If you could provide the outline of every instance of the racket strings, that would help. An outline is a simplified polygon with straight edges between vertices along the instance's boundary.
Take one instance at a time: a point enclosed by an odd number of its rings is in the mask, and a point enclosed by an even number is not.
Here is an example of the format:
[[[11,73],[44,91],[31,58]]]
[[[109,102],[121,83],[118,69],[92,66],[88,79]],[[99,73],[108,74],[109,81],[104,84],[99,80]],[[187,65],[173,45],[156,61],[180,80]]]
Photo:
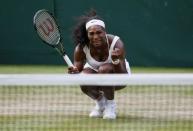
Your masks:
[[[54,46],[58,44],[60,40],[60,35],[58,27],[54,18],[47,12],[45,11],[41,11],[43,12],[39,12],[38,16],[37,14],[35,20],[35,24],[37,31],[39,35],[43,40],[49,44]]]

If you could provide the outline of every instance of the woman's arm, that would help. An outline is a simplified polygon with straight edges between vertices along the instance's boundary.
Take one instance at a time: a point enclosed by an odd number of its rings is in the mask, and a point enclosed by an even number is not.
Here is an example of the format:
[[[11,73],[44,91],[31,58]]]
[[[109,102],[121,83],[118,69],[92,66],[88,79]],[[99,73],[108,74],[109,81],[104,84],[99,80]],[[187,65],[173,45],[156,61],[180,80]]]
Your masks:
[[[68,73],[73,74],[74,73],[78,73],[82,71],[86,60],[85,52],[84,54],[83,47],[79,44],[75,47],[74,54],[74,65],[73,63],[74,67],[69,67],[68,69]]]
[[[74,54],[74,66],[77,67],[77,68],[80,73],[83,69],[84,65],[86,61],[86,57],[84,51],[83,52],[83,47],[79,44],[78,44],[75,49]]]
[[[115,45],[114,50],[113,50],[111,55],[112,61],[113,66],[114,64],[114,69],[116,73],[127,73],[126,67],[125,64],[125,51],[123,42],[119,39]]]

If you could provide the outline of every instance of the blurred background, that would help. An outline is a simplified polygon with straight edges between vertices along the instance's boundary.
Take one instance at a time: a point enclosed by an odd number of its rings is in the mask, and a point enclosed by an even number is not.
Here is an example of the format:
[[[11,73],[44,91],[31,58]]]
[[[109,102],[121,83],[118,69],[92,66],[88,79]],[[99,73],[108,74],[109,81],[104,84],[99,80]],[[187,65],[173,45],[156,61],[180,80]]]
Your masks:
[[[72,39],[72,29],[76,22],[74,18],[78,17],[88,11],[92,8],[96,9],[98,13],[105,21],[108,33],[118,35],[125,44],[126,52],[126,57],[130,63],[131,66],[144,67],[193,67],[193,0],[155,0],[157,1],[149,0],[121,0],[117,1],[107,0],[72,0],[68,1],[60,0],[35,0],[31,1],[21,0],[2,0],[0,7],[0,19],[1,31],[0,38],[1,40],[0,45],[0,65],[7,65],[13,64],[22,65],[27,64],[32,65],[64,65],[63,58],[59,56],[56,51],[44,44],[42,42],[38,37],[33,26],[33,17],[36,11],[40,9],[47,9],[53,12],[60,26],[65,48],[72,60],[73,58],[73,51],[75,46]]]

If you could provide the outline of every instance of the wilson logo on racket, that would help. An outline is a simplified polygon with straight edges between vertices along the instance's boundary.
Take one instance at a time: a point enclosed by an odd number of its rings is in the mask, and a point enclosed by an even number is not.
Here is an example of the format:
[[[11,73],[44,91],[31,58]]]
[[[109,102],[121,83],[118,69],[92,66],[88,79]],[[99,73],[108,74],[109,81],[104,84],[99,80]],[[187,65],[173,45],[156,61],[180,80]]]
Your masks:
[[[42,22],[43,23],[38,26],[46,36],[49,36],[52,31],[53,33],[54,29],[54,25],[50,19],[48,17],[46,20]]]
[[[63,43],[61,39],[60,30],[59,32],[59,27],[53,15],[48,10],[42,9],[36,12],[33,18],[33,24],[38,35],[43,42],[57,50],[59,54],[63,56],[63,58],[69,67],[73,67],[73,65],[71,61],[67,55],[64,49]]]

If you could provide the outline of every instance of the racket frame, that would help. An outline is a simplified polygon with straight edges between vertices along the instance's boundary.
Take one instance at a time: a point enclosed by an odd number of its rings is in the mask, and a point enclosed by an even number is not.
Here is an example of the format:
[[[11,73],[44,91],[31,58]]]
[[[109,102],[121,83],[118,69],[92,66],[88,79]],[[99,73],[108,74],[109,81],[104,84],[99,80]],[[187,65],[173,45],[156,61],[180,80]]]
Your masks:
[[[60,29],[56,20],[53,14],[54,13],[52,13],[49,11],[45,9],[41,9],[39,10],[35,13],[35,14],[33,18],[33,22],[34,30],[35,28],[37,35],[38,33],[38,36],[43,42],[44,43],[49,46],[56,49],[58,53],[62,56],[63,56],[63,58],[69,67],[74,67],[74,66],[69,58],[66,53],[64,49],[63,43],[62,41]],[[37,30],[38,30],[36,26],[36,19],[34,18],[38,17],[36,16],[42,12],[45,12],[49,14],[53,19],[55,23],[56,27],[57,26],[59,34],[59,39],[56,44],[53,45],[47,42],[41,38]]]

